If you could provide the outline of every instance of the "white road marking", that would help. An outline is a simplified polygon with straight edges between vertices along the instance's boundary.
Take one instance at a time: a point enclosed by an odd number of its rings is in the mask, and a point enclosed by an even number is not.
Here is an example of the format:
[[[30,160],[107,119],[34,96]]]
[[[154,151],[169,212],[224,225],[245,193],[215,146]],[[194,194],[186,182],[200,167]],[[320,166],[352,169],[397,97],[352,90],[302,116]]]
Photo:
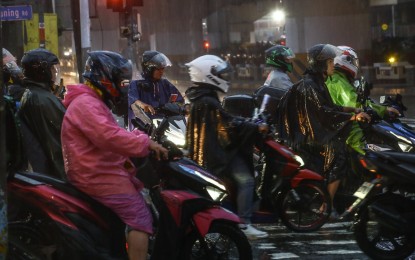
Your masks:
[[[297,255],[292,253],[274,253],[270,254],[271,259],[282,259],[297,258],[301,258]]]
[[[333,250],[331,251],[315,251],[312,253],[319,254],[333,255],[340,254],[344,255],[349,254],[362,254],[362,251],[356,250]]]

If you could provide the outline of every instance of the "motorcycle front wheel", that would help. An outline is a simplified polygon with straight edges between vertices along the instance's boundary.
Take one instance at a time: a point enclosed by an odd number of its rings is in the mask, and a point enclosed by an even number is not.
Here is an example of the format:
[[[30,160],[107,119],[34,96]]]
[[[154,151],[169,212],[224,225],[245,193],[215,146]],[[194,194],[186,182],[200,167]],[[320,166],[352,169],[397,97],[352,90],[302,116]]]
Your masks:
[[[368,204],[361,208],[354,224],[354,233],[356,241],[361,250],[370,257],[374,259],[384,260],[403,259],[412,254],[415,249],[415,239],[413,234],[406,234],[389,227],[381,222],[374,212],[370,209],[370,205],[374,205],[374,203],[386,208],[390,208],[399,212],[399,209],[402,205],[402,197],[395,194],[385,194],[373,199],[373,200]]]
[[[328,221],[331,211],[331,206],[329,193],[322,182],[306,181],[299,184],[296,188],[288,189],[282,192],[278,204],[279,212],[279,216],[283,224],[290,229],[297,232],[309,232],[317,230]]]
[[[243,232],[235,225],[224,222],[214,222],[211,226],[208,233],[202,238],[194,232],[189,235],[186,239],[182,257],[179,259],[184,259],[188,260],[199,259],[209,260],[214,259],[219,259],[252,260],[252,250],[249,241]]]

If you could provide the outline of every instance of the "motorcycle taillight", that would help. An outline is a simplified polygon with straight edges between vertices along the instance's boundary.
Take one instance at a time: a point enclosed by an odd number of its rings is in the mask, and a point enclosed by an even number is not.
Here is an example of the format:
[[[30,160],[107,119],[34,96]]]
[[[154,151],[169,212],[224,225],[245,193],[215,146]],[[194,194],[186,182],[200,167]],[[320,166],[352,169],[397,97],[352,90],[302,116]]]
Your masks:
[[[363,157],[362,156],[359,160],[360,163],[364,168],[373,173],[376,173],[377,171],[377,167],[372,163],[370,161]]]

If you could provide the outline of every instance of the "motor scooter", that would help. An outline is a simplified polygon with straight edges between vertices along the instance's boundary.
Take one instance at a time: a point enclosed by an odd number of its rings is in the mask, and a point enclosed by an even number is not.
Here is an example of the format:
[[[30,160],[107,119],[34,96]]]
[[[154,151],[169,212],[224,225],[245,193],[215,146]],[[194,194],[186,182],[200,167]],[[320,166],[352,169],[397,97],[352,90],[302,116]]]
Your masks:
[[[254,215],[255,220],[265,219],[264,215],[270,216],[273,222],[277,222],[279,218],[287,227],[294,231],[301,232],[308,232],[317,230],[326,223],[330,215],[331,209],[330,197],[325,184],[324,179],[321,175],[308,169],[304,168],[304,162],[295,152],[277,139],[275,131],[271,130],[269,134],[263,137],[255,146],[256,151],[254,159],[254,163],[256,171],[256,189],[260,202],[260,208]],[[223,107],[233,115],[243,116],[255,121],[267,122],[267,116],[266,109],[269,98],[265,93],[261,106],[257,112],[255,112],[255,102],[253,97],[248,95],[236,95],[225,97],[223,101]],[[246,114],[241,114],[242,110]],[[273,125],[270,124],[271,129]]]
[[[404,259],[413,253],[415,248],[415,155],[410,153],[404,153],[392,151],[368,151],[365,155],[361,157],[361,163],[365,168],[379,176],[377,184],[368,187],[369,190],[373,188],[381,187],[381,191],[377,195],[363,201],[355,216],[353,230],[357,244],[363,252],[373,259]]]
[[[362,78],[355,81],[355,85],[358,95],[358,99],[359,103],[363,104],[363,110],[371,116],[371,122],[358,122],[364,133],[363,139],[366,150],[373,151],[396,151],[406,153],[414,153],[415,137],[415,132],[411,127],[400,120],[404,115],[406,108],[402,102],[402,97],[398,93],[395,97],[387,96],[382,96],[379,104],[393,107],[399,111],[401,115],[388,114],[382,118],[373,110],[369,104],[371,103],[370,94],[371,86]],[[349,155],[349,171],[348,175],[342,182],[336,194],[334,201],[337,210],[340,214],[339,219],[350,219],[362,203],[363,200],[372,196],[376,193],[376,189],[369,192],[361,192],[367,191],[372,182],[376,182],[376,175],[366,169],[359,163],[360,157],[356,151],[350,148]]]
[[[226,189],[219,181],[192,161],[181,157],[180,149],[175,149],[174,144],[166,140],[164,132],[169,123],[165,120],[157,128],[150,122],[141,129],[170,150],[169,160],[161,161],[149,158],[148,163],[152,167],[148,174],[157,176],[154,183],[149,184],[148,194],[144,193],[154,218],[155,235],[151,237],[149,252],[152,259],[252,259],[252,252],[249,242],[244,234],[238,227],[239,219],[236,215],[220,206],[218,201],[226,195]],[[109,209],[78,190],[70,183],[37,173],[17,171],[8,176],[9,212],[9,242],[8,259],[128,259],[126,249],[125,226],[119,218]]]

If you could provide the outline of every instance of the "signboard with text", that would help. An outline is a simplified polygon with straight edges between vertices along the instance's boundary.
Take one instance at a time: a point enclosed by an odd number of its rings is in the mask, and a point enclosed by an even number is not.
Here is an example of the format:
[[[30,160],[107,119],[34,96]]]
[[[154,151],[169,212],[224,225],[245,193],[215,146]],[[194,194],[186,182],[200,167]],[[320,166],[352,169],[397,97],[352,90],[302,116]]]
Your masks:
[[[28,5],[23,5],[21,6],[4,6],[0,7],[0,20],[3,21],[13,21],[24,20],[28,20],[32,19],[32,6]]]

